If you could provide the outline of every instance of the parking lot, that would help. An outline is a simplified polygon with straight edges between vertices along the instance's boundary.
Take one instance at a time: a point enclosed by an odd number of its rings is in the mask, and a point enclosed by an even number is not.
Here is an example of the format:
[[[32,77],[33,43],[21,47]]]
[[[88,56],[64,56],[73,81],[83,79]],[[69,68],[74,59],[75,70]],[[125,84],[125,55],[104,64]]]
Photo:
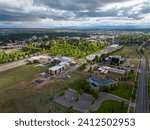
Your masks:
[[[73,109],[81,112],[85,112],[86,113],[90,111],[88,110],[92,107],[92,103],[94,99],[92,95],[87,94],[83,93],[82,96],[81,94],[77,102],[73,105]]]
[[[55,97],[54,101],[68,108],[73,106],[75,103],[78,97],[78,95],[77,91],[70,89],[69,89],[65,91],[64,95],[56,97]]]
[[[87,94],[83,93],[84,94],[80,94],[76,91],[71,89],[69,89],[65,91],[64,94],[65,95],[55,97],[54,101],[57,103],[62,105],[68,108],[71,107],[75,110],[76,110],[80,112],[89,112],[89,110],[92,106],[92,103],[94,99],[92,95]]]
[[[69,89],[65,91],[64,94],[57,93],[55,96],[54,101],[55,102],[64,106],[68,108],[71,108],[79,112],[87,113],[91,111],[96,111],[100,106],[103,101],[110,100],[114,100],[119,102],[123,102],[128,105],[129,105],[130,101],[126,99],[120,97],[109,93],[101,92],[101,94],[98,99],[95,99],[92,95],[83,93],[81,94],[80,94],[76,91],[72,89]],[[136,104],[133,103],[131,103],[134,108],[134,106]]]

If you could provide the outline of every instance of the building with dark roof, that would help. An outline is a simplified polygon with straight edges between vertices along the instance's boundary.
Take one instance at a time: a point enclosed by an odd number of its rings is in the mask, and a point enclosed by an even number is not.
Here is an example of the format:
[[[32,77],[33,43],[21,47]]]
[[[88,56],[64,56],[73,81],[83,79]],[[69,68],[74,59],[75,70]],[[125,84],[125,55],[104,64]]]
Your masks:
[[[91,86],[92,87],[98,90],[102,89],[102,87],[107,86],[113,85],[117,84],[117,80],[115,80],[111,78],[106,79],[102,79],[92,76],[88,78],[88,80]]]
[[[117,55],[113,56],[108,56],[105,60],[106,63],[115,64],[119,64],[124,62],[125,60],[125,58],[121,56]]]

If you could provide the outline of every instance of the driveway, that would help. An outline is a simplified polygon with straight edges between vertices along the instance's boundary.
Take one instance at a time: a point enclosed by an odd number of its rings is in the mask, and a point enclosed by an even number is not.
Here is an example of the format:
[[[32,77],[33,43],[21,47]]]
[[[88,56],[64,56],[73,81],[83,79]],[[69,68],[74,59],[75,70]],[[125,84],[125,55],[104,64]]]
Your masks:
[[[110,93],[103,92],[102,91],[100,96],[93,105],[91,109],[94,111],[96,111],[100,106],[103,101],[108,100],[115,100],[120,102],[124,101],[125,104],[129,105],[130,101],[126,99],[119,97],[115,95],[110,94]],[[130,103],[132,104],[130,105],[134,107],[134,103]]]

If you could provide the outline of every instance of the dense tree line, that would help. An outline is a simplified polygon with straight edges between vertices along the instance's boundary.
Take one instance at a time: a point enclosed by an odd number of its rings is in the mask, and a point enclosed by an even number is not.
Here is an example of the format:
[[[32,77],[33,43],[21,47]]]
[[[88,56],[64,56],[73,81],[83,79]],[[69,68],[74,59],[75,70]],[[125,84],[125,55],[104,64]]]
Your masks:
[[[118,35],[119,36],[115,39],[115,43],[116,42],[120,44],[129,44],[130,45],[135,44],[139,44],[139,45],[143,42],[148,40],[149,38],[150,40],[150,35],[142,34],[122,34]]]
[[[0,52],[0,63],[5,63],[13,61],[19,60],[33,56],[39,55],[40,54],[49,53],[54,55],[58,55],[69,56],[80,58],[95,52],[101,49],[107,45],[102,43],[97,42],[81,41],[77,41],[73,43],[71,43],[67,40],[51,40],[47,42],[45,42],[29,43],[23,50],[15,52],[8,53],[2,52]]]
[[[22,33],[18,32],[13,33],[9,34],[6,34],[0,35],[0,41],[4,42],[2,43],[7,43],[7,42],[9,43],[10,41],[15,42],[15,40],[19,41],[24,40],[26,40],[32,37],[33,36],[35,36],[40,37],[45,35],[49,36],[50,39],[53,39],[54,38],[67,36],[71,37],[78,36],[79,34],[79,33],[75,32],[56,32],[58,31],[54,32],[56,31],[52,32],[53,31],[49,32],[32,32],[28,31],[30,32],[20,32]],[[80,35],[81,36],[83,37],[87,35],[83,33],[80,33]]]
[[[66,40],[64,41],[62,42],[64,43],[62,43],[58,41],[54,41],[51,43],[51,47],[49,51],[49,53],[57,55],[60,55],[71,56],[79,58],[83,57],[101,49],[106,46],[106,44],[95,42],[83,41],[79,41],[71,44]]]

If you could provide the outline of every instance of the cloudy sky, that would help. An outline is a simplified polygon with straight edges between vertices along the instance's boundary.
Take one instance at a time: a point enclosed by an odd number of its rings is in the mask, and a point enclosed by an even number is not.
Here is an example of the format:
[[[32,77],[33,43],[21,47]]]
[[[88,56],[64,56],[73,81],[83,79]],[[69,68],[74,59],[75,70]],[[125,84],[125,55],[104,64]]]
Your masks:
[[[141,27],[150,27],[150,0],[0,0],[0,28],[5,27],[19,27],[42,28],[60,27],[73,26],[84,27],[99,26],[114,26],[135,25]]]

